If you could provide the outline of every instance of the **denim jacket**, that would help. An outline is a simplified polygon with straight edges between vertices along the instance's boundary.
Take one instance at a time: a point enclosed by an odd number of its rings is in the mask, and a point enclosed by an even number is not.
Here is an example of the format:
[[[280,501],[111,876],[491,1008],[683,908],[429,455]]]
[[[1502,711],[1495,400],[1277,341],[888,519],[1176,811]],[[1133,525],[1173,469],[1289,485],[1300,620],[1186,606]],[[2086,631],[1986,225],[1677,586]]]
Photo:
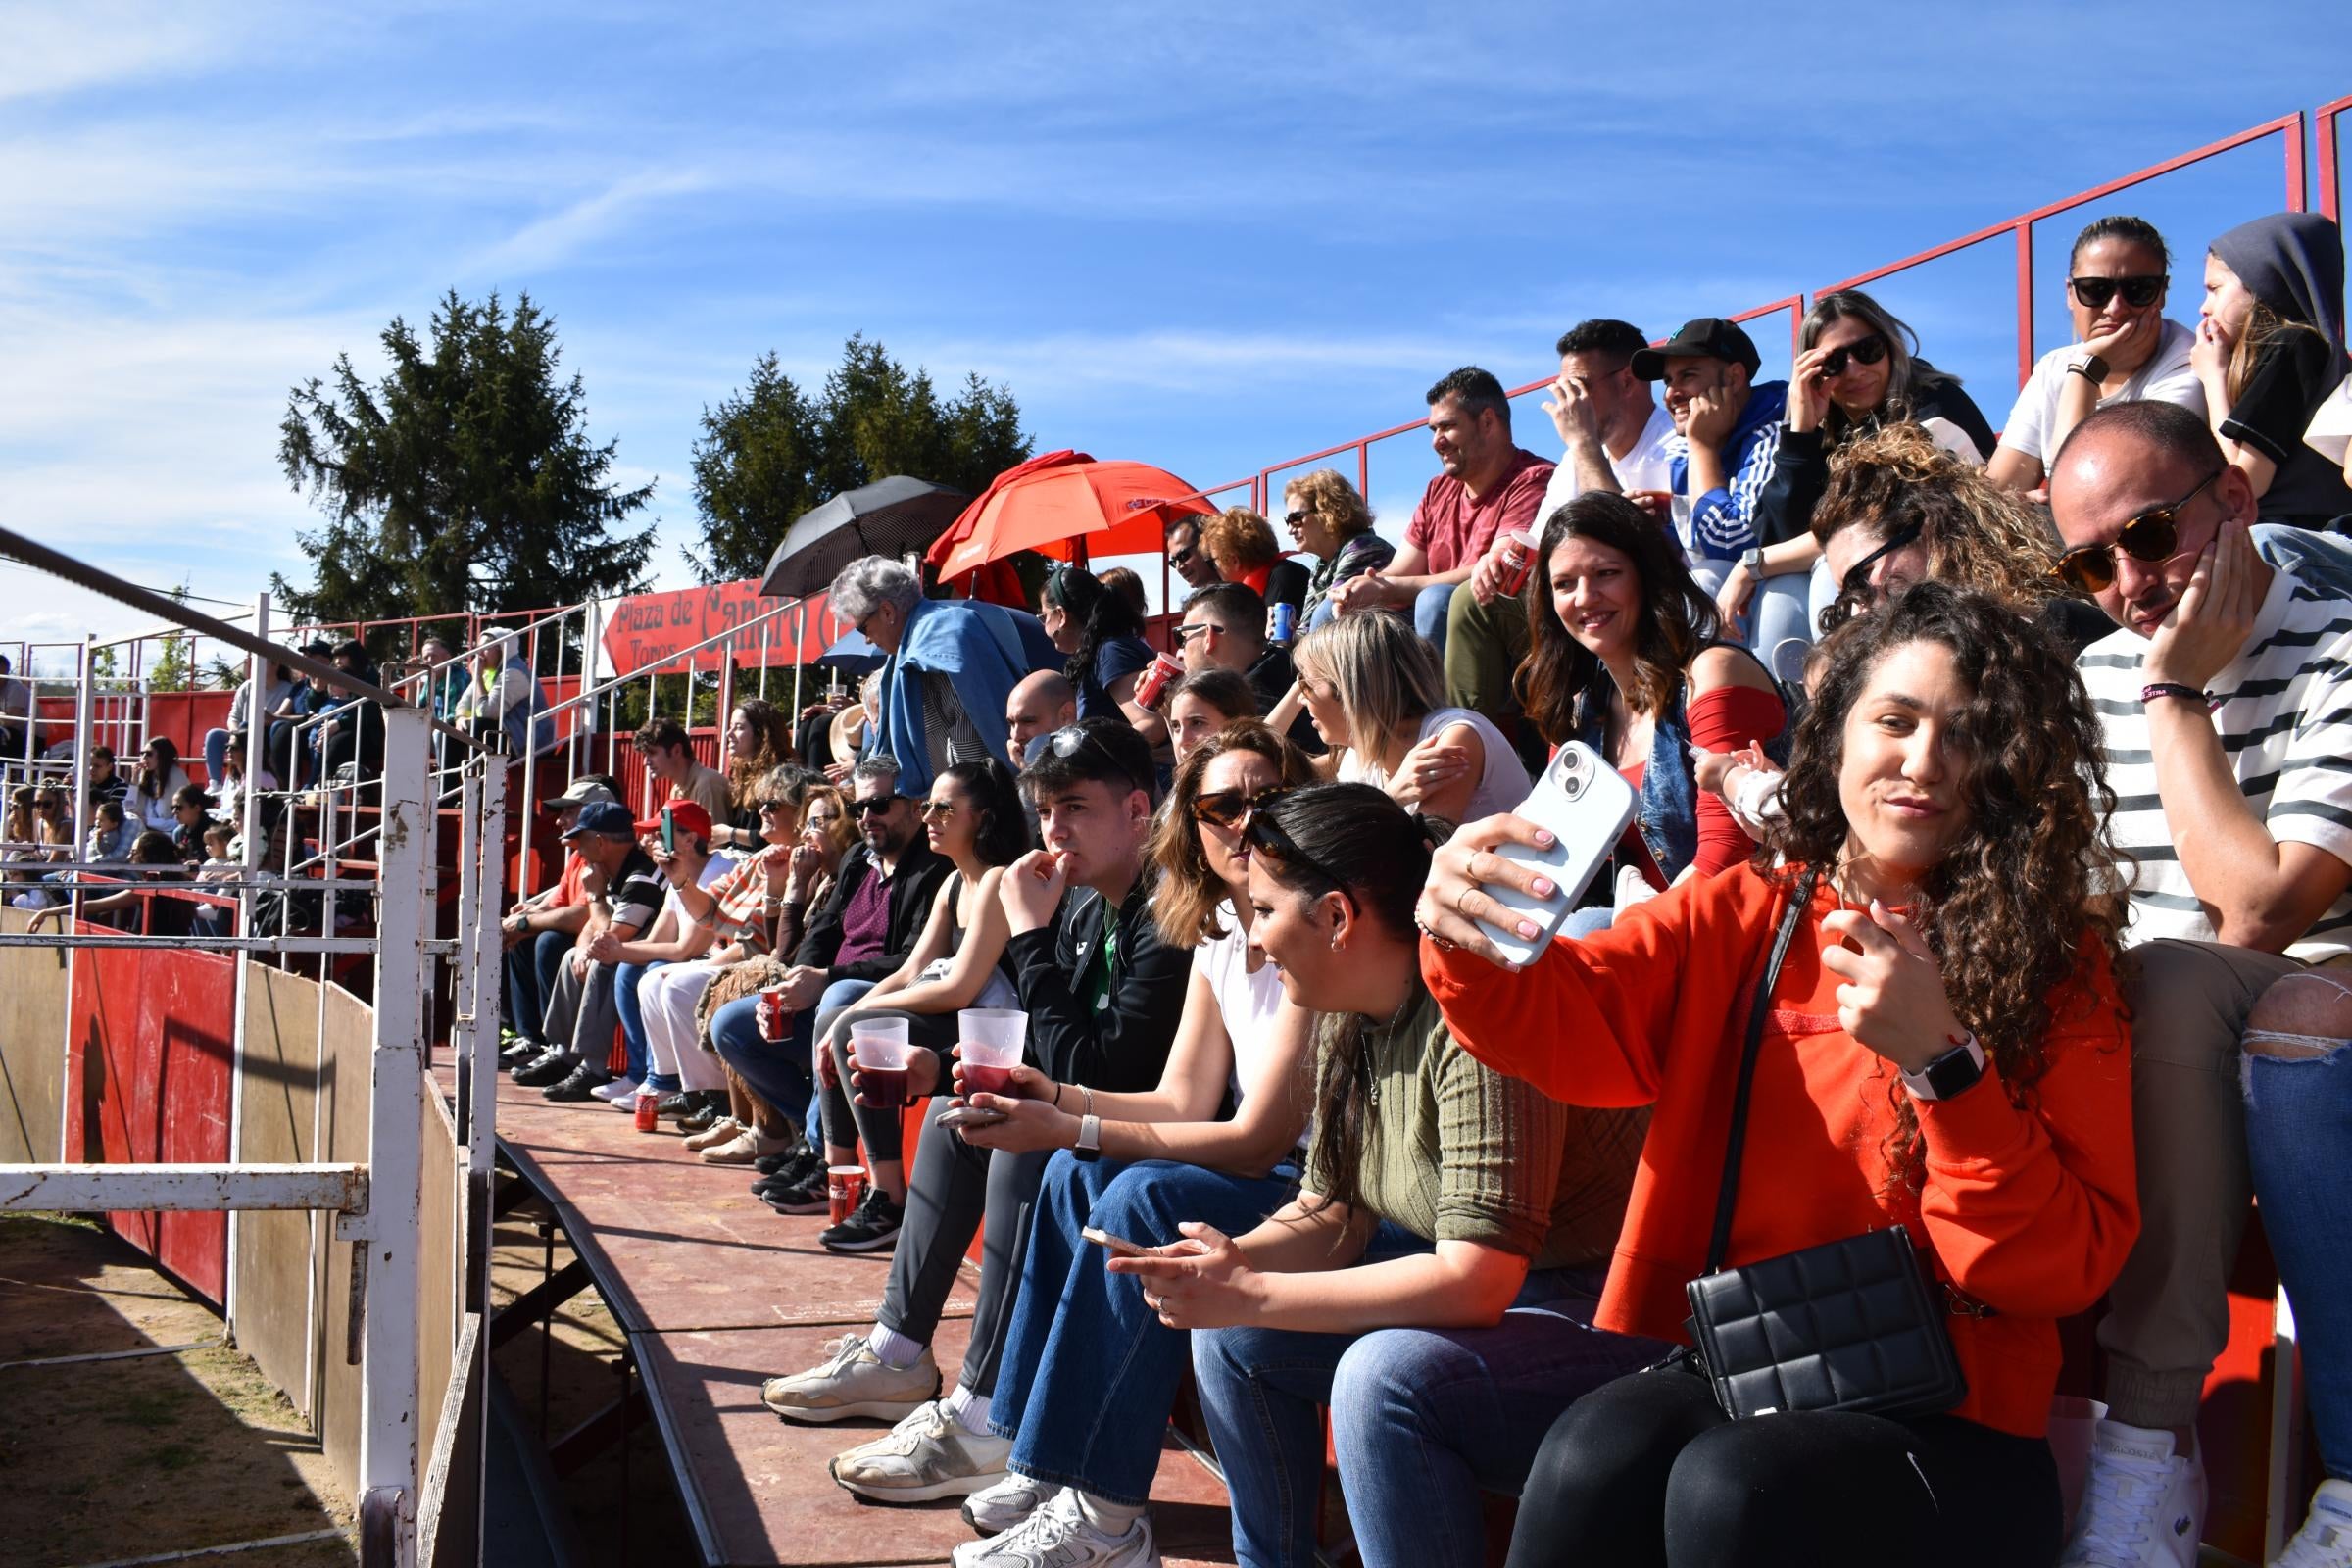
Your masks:
[[[1668,886],[1695,858],[1697,846],[1697,787],[1691,765],[1686,710],[1688,681],[1678,682],[1668,709],[1658,716],[1638,798],[1635,825]],[[1608,696],[1614,688],[1605,667],[1600,667],[1578,700],[1577,739],[1603,755]],[[1737,646],[1720,642],[1708,646]]]

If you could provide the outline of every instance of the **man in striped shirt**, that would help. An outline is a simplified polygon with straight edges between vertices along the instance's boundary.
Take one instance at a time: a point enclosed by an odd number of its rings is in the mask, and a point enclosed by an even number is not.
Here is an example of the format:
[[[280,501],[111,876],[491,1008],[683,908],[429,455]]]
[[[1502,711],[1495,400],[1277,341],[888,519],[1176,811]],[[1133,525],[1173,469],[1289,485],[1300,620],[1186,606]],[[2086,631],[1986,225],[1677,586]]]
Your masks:
[[[2204,1380],[2228,1337],[2227,1282],[2253,1195],[2305,1329],[2315,1414],[2348,1384],[2352,1318],[2339,1269],[2344,1226],[2332,1180],[2310,1181],[2309,1171],[2342,1172],[2352,1152],[2352,1093],[2342,1076],[2290,1070],[2341,1053],[2352,998],[2310,967],[2352,962],[2352,556],[2339,541],[2284,529],[2254,534],[2255,493],[2196,415],[2166,402],[2112,404],[2079,424],[2053,463],[2050,501],[2072,581],[2090,590],[2120,629],[2083,651],[2078,664],[2105,728],[2116,844],[2134,858],[2125,992],[2133,1008],[2133,1102],[2143,1228],[2100,1326],[2111,1413],[2095,1437],[2092,1485],[2065,1563],[2194,1563],[2205,1489],[2192,1436]]]

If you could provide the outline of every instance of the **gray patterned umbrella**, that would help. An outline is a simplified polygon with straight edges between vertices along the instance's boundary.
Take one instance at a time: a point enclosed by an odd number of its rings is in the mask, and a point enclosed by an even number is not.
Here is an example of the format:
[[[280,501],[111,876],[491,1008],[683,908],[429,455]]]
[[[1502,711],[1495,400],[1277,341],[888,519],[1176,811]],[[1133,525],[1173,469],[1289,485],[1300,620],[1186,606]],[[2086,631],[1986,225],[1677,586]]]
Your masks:
[[[760,589],[766,596],[808,596],[823,591],[846,564],[866,555],[898,556],[925,551],[972,500],[966,493],[911,477],[895,475],[838,495],[793,520],[772,554]]]

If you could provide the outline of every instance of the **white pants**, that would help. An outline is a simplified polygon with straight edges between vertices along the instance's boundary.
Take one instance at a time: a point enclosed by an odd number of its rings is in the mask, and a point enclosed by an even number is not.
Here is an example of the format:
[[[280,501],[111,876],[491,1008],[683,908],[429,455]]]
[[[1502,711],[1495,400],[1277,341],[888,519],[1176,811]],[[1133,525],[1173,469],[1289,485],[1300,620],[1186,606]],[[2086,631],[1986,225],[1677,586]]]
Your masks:
[[[638,997],[653,1071],[678,1075],[685,1090],[723,1090],[728,1086],[723,1064],[716,1054],[699,1049],[695,1015],[702,996],[720,968],[703,959],[663,965],[647,972],[639,982]]]

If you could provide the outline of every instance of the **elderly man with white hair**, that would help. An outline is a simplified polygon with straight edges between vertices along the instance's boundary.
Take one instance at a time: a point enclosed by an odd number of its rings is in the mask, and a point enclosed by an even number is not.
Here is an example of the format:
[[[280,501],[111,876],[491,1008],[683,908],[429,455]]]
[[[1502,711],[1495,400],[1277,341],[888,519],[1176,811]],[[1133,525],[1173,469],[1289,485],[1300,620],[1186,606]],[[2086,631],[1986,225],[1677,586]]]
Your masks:
[[[889,754],[901,761],[899,793],[916,799],[925,797],[934,774],[956,762],[1005,755],[1004,702],[1015,684],[1033,670],[1057,665],[1061,658],[1033,616],[977,600],[926,600],[914,570],[878,555],[860,559],[843,569],[830,588],[829,608],[889,657],[882,670],[878,712],[868,726],[862,755]]]
[[[546,713],[549,700],[532,670],[523,642],[509,627],[487,626],[481,629],[473,653],[474,676],[457,702],[456,723],[478,736],[501,735],[506,754],[513,757],[546,753],[556,745],[553,720]]]

